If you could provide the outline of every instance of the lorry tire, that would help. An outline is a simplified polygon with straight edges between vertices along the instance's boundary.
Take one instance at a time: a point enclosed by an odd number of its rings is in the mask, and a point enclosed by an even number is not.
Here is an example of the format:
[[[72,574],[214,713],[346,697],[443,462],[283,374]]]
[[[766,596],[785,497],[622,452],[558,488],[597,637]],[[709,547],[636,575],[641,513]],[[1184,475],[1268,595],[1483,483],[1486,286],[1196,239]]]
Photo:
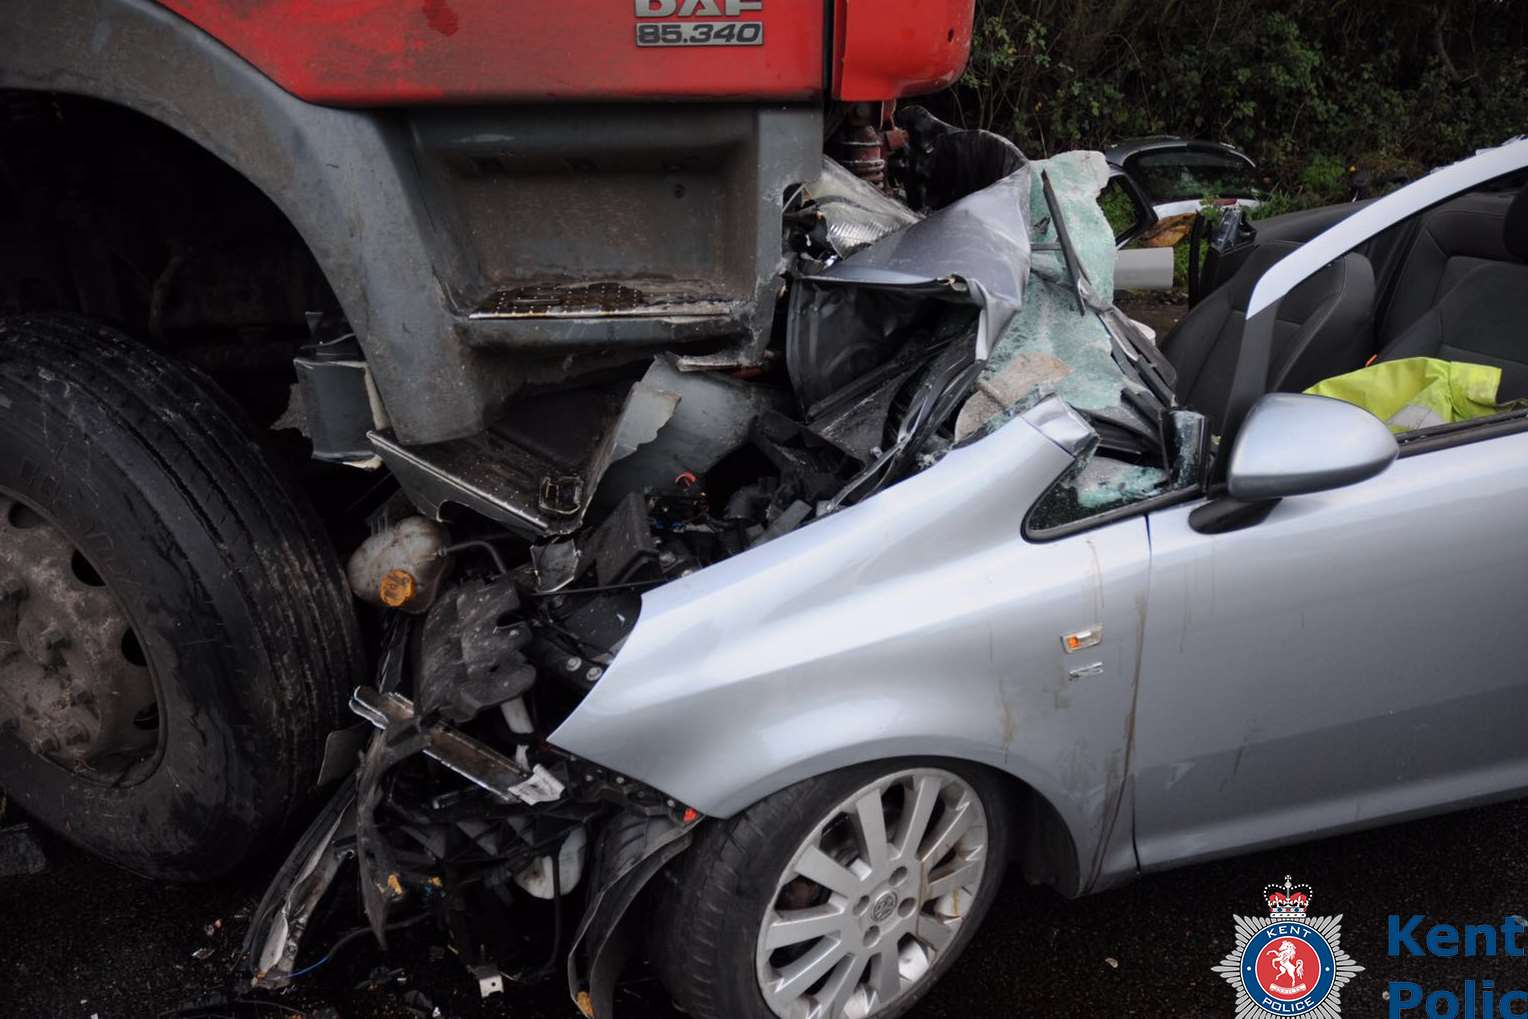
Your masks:
[[[206,378],[102,326],[74,318],[0,318],[0,787],[26,812],[71,840],[129,870],[157,878],[195,880],[225,875],[291,822],[311,802],[328,734],[337,728],[363,656],[348,590],[328,539],[263,457],[240,413]]]
[[[709,822],[698,832],[695,843],[670,869],[657,908],[657,971],[672,996],[695,1019],[789,1019],[809,1015],[832,1019],[872,1014],[893,1019],[908,1012],[948,970],[973,936],[997,894],[1009,844],[1009,821],[1003,786],[995,774],[978,766],[939,758],[871,763],[832,772],[781,790],[731,818]]]

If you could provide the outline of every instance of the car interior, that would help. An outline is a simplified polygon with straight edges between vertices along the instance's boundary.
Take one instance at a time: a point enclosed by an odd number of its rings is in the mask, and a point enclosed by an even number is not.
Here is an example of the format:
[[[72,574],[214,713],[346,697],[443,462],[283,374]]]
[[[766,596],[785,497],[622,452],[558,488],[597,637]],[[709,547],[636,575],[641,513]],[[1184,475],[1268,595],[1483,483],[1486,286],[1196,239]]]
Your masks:
[[[1516,188],[1468,193],[1394,226],[1328,266],[1293,290],[1279,305],[1269,369],[1268,391],[1299,392],[1318,382],[1377,361],[1423,356],[1501,367],[1503,374],[1498,396],[1503,402],[1528,396],[1528,274],[1528,183]],[[1176,395],[1185,404],[1206,414],[1215,433],[1223,428],[1248,302],[1256,282],[1270,266],[1340,218],[1341,211],[1358,208],[1355,204],[1279,217],[1255,224],[1256,240],[1220,263],[1220,272],[1199,301],[1159,345],[1178,372]]]

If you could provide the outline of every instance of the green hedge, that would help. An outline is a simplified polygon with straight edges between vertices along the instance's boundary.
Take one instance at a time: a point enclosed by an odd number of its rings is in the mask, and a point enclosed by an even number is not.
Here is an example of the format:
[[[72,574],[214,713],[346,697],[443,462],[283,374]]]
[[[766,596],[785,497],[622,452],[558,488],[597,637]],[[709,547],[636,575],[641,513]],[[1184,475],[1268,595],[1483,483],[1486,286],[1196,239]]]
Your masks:
[[[1413,0],[1403,3],[1350,0],[979,0],[972,60],[958,87],[932,101],[945,116],[1011,136],[1034,157],[1080,147],[1098,148],[1127,137],[1165,132],[1235,143],[1260,163],[1284,208],[1341,200],[1359,183],[1419,172],[1528,130],[1528,4],[1520,0]]]

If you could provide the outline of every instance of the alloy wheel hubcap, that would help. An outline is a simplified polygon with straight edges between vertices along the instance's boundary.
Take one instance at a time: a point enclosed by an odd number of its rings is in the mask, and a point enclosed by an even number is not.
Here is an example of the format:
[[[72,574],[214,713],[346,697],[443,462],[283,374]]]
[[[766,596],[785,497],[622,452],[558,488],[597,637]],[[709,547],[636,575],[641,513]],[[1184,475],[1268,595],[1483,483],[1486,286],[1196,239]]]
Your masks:
[[[797,849],[778,882],[776,896],[761,925],[756,952],[759,985],[768,1007],[782,1019],[860,1019],[880,1012],[927,979],[933,964],[948,950],[976,897],[986,866],[987,819],[979,798],[966,782],[950,772],[925,767],[887,775],[853,793],[824,817]]]
[[[52,763],[107,781],[122,782],[158,748],[159,724],[155,687],[143,651],[124,611],[86,558],[59,529],[25,503],[0,495],[0,736],[9,735]]]

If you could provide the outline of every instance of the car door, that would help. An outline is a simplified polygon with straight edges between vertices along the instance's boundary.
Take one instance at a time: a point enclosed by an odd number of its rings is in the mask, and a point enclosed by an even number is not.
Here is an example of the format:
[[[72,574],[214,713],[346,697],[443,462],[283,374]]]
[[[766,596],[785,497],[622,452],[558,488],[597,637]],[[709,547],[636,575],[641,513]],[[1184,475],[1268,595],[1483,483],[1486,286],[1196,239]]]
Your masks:
[[[1528,618],[1528,432],[1485,437],[1495,424],[1419,443],[1377,478],[1345,488],[1282,500],[1262,522],[1226,534],[1198,534],[1189,524],[1193,503],[1149,514],[1152,560],[1135,737],[1137,843],[1140,862],[1147,869],[1432,811],[1528,789]]]

